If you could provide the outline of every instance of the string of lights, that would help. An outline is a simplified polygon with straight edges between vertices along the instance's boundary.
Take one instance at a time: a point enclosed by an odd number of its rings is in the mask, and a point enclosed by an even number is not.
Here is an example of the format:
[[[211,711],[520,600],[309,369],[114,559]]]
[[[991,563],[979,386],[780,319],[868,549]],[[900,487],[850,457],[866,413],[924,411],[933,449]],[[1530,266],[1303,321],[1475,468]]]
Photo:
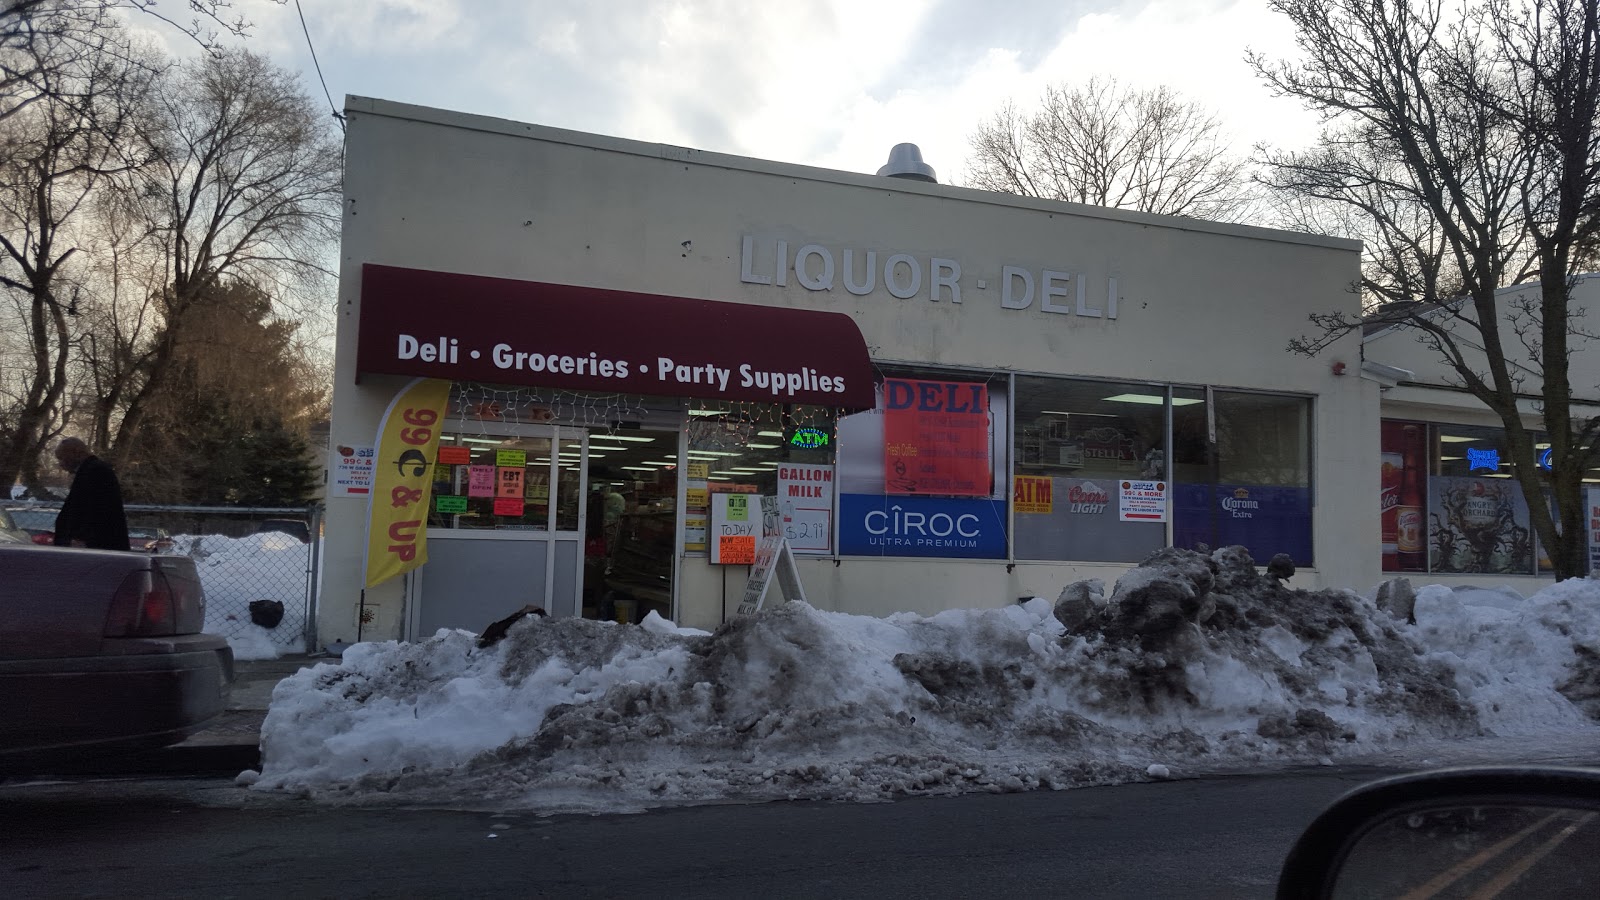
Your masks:
[[[517,387],[461,382],[453,387],[447,419],[451,419],[459,436],[488,438],[488,424],[549,424],[584,428],[597,438],[627,434],[639,421],[676,414],[681,408],[678,401],[620,393],[594,393],[535,387]],[[846,410],[816,406],[739,401],[712,402],[691,400],[685,430],[693,449],[768,450],[781,446],[787,435],[802,429],[831,433],[838,418],[846,414]]]

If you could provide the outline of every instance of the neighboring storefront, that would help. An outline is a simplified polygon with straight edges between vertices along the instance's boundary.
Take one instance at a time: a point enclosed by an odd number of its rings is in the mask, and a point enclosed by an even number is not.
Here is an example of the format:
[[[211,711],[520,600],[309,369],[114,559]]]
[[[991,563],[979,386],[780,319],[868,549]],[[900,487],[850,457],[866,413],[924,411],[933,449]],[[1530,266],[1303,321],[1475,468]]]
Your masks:
[[[1530,523],[1529,500],[1513,476],[1503,423],[1459,384],[1459,379],[1410,329],[1390,327],[1368,334],[1363,350],[1369,369],[1388,373],[1381,397],[1379,519],[1383,571],[1450,584],[1506,584],[1528,593],[1551,578],[1551,565]],[[1536,434],[1536,449],[1544,454],[1550,445],[1539,437],[1544,424],[1538,412],[1538,367],[1530,361],[1516,332],[1516,310],[1538,293],[1535,286],[1517,286],[1499,291],[1505,309],[1502,342],[1523,380],[1523,424]],[[1574,343],[1572,378],[1578,415],[1600,415],[1600,354],[1582,338]],[[1573,289],[1573,307],[1593,309],[1600,303],[1600,276],[1581,278]],[[1600,487],[1600,467],[1584,481]]]
[[[1157,548],[1246,545],[1261,564],[1281,552],[1297,562],[1296,585],[1368,587],[1379,579],[1380,543],[1368,499],[1379,490],[1377,382],[1359,376],[1360,340],[1353,336],[1314,360],[1285,351],[1313,311],[1354,310],[1359,245],[1328,238],[1012,197],[932,184],[717,155],[351,97],[348,103],[346,202],[322,625],[324,641],[424,636],[449,625],[477,629],[528,602],[564,614],[637,620],[650,612],[711,628],[735,613],[761,496],[777,497],[808,601],[821,608],[871,614],[1006,604],[1088,577],[1111,581]],[[399,391],[418,375],[451,382],[432,467],[425,566],[362,592],[369,474],[379,422]]]

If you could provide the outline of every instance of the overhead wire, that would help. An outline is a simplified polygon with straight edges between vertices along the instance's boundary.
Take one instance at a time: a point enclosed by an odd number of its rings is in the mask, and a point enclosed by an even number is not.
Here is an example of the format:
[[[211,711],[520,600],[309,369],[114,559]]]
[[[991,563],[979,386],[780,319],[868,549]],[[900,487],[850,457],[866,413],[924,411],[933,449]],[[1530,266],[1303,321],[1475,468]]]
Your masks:
[[[342,131],[345,126],[345,119],[333,101],[320,65],[309,31],[300,1],[294,1],[315,69],[334,118],[338,121]]]

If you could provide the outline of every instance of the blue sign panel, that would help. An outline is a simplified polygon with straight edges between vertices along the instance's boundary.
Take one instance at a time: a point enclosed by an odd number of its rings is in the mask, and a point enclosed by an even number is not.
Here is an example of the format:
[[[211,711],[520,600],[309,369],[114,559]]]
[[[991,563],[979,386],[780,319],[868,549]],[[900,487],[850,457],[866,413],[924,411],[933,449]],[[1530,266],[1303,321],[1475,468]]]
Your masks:
[[[842,494],[840,498],[840,553],[844,555],[1002,559],[1006,557],[1006,500],[866,494]]]
[[[1209,552],[1224,546],[1239,545],[1246,547],[1257,564],[1264,565],[1277,553],[1288,553],[1298,566],[1312,566],[1312,522],[1310,489],[1299,487],[1240,485],[1178,484],[1174,492],[1174,546]]]

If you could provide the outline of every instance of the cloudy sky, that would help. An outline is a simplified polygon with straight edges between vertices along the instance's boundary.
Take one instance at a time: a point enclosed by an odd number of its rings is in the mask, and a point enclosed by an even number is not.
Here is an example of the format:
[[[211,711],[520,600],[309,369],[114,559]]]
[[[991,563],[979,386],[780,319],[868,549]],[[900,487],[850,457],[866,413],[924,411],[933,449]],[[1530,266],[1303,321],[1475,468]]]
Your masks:
[[[700,149],[862,172],[875,171],[895,142],[917,142],[944,182],[960,184],[968,154],[967,135],[1008,98],[1028,108],[1048,84],[1108,75],[1138,86],[1169,85],[1219,113],[1243,150],[1260,141],[1299,147],[1315,132],[1315,120],[1292,101],[1270,96],[1243,61],[1247,48],[1280,58],[1294,51],[1288,23],[1259,0],[795,0],[783,3],[717,0],[298,0],[334,101],[341,106],[347,93]],[[233,0],[235,8],[256,25],[249,44],[303,74],[320,94],[294,0]]]

